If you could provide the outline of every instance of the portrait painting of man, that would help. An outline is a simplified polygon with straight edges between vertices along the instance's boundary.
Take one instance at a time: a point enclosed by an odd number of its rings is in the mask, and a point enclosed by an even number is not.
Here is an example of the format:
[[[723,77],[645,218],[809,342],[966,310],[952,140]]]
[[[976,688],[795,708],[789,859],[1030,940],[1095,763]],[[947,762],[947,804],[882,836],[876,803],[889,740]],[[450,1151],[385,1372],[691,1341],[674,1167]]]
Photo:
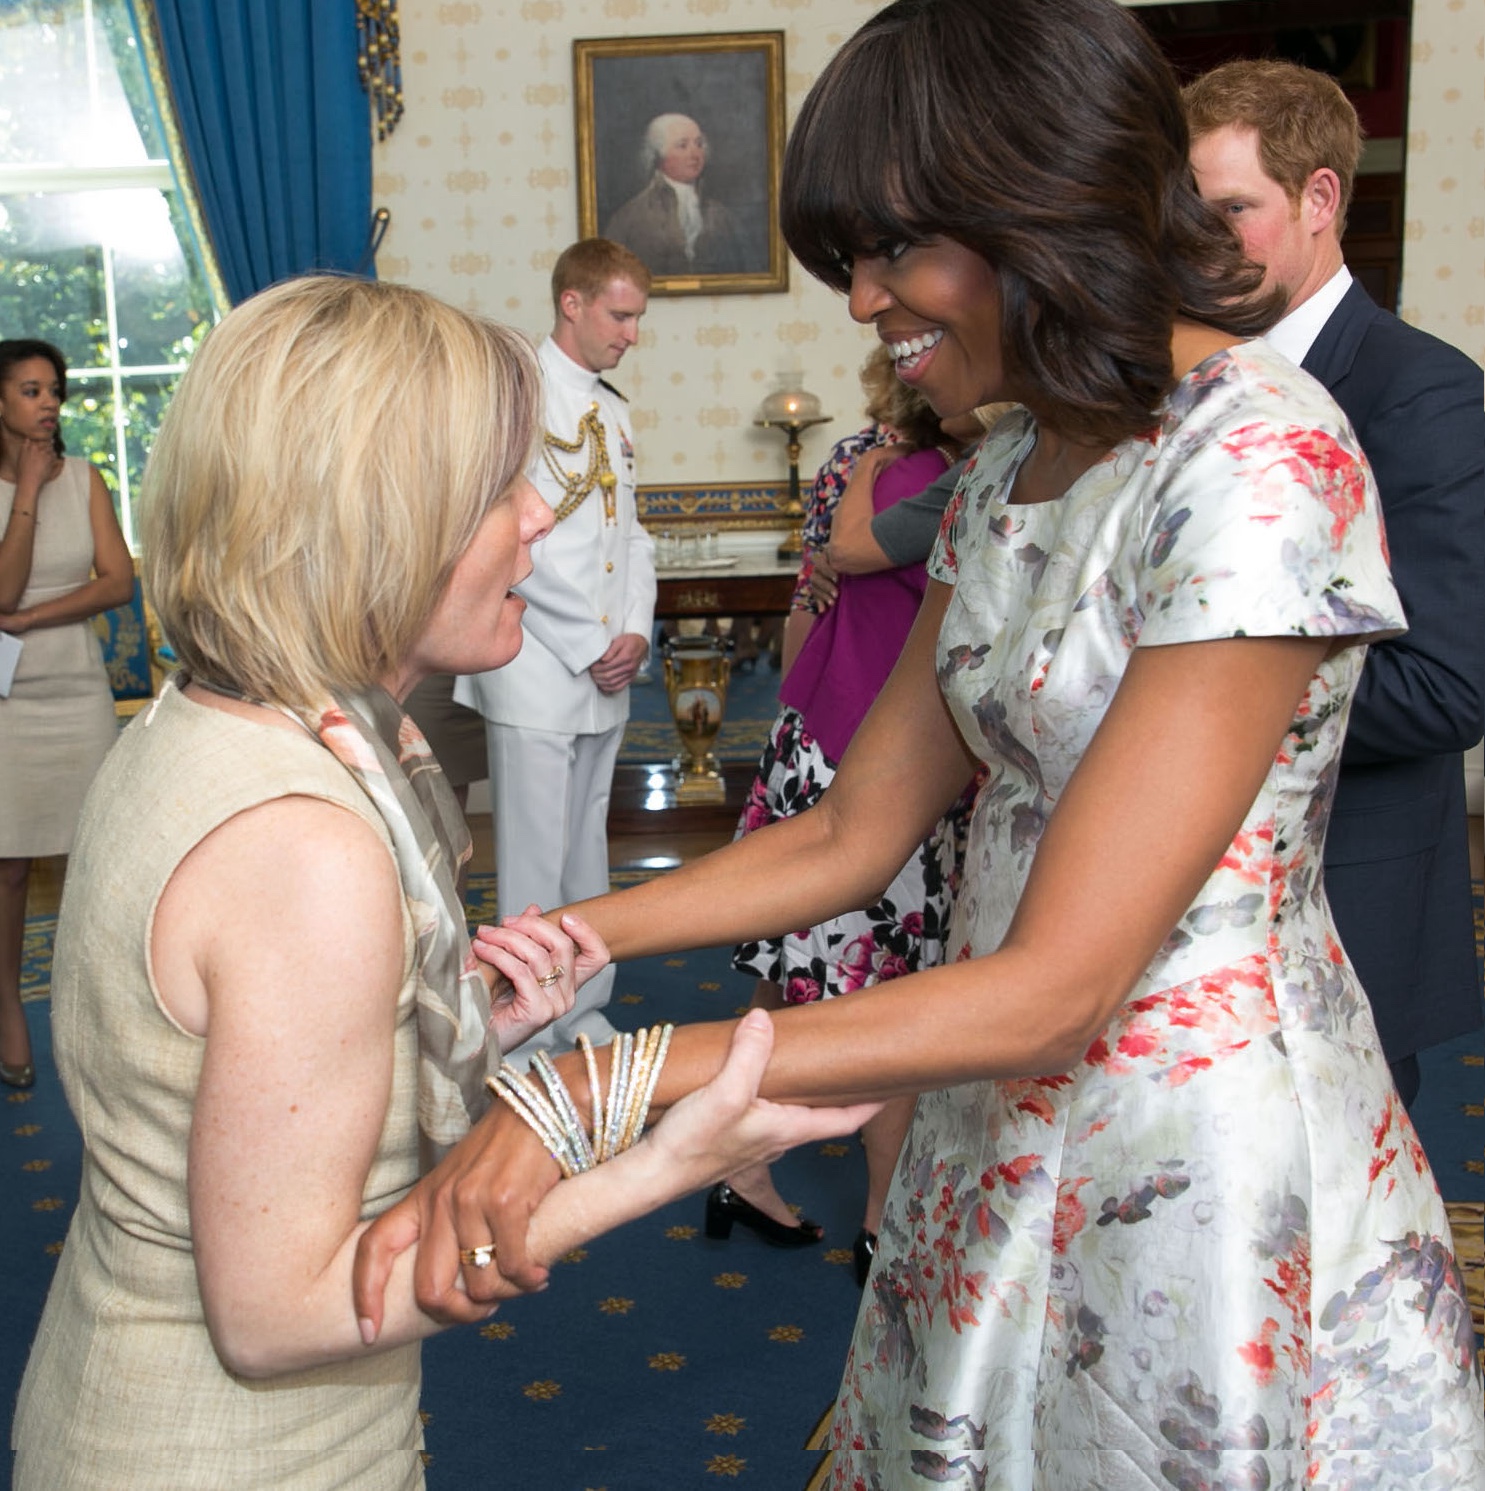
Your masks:
[[[782,33],[742,33],[726,36],[635,38],[576,42],[580,229],[622,243],[643,260],[653,277],[653,295],[787,289],[787,262],[777,225],[777,186],[782,135]]]

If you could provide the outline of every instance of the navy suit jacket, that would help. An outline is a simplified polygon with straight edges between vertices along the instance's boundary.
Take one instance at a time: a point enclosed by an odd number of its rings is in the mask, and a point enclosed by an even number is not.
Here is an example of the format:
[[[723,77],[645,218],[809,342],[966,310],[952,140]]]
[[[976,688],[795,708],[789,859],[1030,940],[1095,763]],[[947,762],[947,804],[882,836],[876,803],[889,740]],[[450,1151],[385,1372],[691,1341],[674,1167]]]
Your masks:
[[[1372,1003],[1385,1053],[1391,1062],[1479,1027],[1485,1017],[1473,933],[1462,755],[1485,729],[1485,422],[1481,368],[1460,351],[1379,309],[1354,282],[1302,362],[1346,411],[1375,474],[1381,498],[1392,571],[1410,628],[1404,636],[1371,647],[1351,714],[1324,856],[1327,892],[1341,940]]]

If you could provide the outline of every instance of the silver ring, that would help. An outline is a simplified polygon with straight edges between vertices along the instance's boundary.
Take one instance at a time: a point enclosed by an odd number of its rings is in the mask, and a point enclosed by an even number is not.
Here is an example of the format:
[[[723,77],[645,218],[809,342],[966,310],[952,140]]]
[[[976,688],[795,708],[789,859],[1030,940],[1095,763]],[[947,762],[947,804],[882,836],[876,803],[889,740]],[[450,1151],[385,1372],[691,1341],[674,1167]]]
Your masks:
[[[556,965],[547,975],[536,979],[538,987],[549,987],[556,983],[563,977],[565,970],[562,965]]]
[[[460,1262],[481,1269],[488,1268],[494,1263],[496,1254],[494,1242],[474,1248],[460,1250]]]

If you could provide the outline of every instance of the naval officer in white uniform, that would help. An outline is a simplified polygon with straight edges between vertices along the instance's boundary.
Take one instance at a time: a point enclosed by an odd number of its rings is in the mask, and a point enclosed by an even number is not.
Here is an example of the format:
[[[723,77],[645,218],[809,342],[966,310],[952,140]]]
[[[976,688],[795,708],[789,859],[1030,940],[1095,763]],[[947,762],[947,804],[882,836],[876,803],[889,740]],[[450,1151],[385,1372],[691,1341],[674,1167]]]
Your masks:
[[[486,721],[500,911],[515,914],[534,904],[545,909],[605,893],[608,889],[607,816],[614,767],[629,712],[628,686],[648,654],[656,595],[653,546],[637,515],[632,431],[624,399],[601,378],[636,343],[651,274],[634,254],[606,239],[587,239],[564,250],[553,271],[554,329],[538,351],[545,387],[545,433],[528,475],[557,517],[554,529],[532,552],[534,572],[517,590],[526,602],[524,647],[506,667],[458,680],[454,698],[478,710]],[[584,1031],[599,1045],[614,1035],[604,1013],[615,975],[611,967],[584,985],[570,1014],[545,1028],[514,1056],[526,1060],[536,1048],[567,1050]]]

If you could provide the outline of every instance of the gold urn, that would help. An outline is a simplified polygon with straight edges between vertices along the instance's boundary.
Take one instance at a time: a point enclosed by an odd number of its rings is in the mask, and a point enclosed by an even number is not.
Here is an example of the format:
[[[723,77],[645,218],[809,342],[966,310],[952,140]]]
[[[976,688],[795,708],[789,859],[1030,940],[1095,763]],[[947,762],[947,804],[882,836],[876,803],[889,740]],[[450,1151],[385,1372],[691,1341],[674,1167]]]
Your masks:
[[[662,651],[665,683],[672,718],[683,748],[674,761],[676,776],[676,803],[721,802],[726,797],[721,770],[712,749],[723,721],[731,664],[730,658],[731,640],[707,636],[675,637],[667,641]]]

